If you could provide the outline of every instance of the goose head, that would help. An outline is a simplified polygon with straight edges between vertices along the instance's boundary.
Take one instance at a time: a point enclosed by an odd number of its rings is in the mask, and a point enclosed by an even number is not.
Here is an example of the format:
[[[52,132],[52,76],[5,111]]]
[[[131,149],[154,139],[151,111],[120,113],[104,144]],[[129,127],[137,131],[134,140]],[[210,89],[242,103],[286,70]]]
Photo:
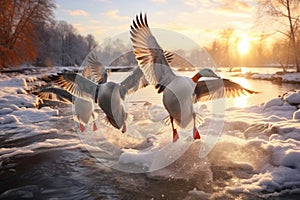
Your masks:
[[[208,68],[206,68],[199,70],[192,78],[192,79],[195,83],[200,79],[198,78],[205,77],[220,78],[212,69]]]

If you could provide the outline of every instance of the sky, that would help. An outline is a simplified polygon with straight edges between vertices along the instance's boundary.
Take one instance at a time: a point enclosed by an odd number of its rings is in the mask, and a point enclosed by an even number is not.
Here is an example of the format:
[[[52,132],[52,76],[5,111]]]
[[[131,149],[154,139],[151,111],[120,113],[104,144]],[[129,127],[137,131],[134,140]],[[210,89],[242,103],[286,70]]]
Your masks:
[[[56,0],[55,18],[58,20],[63,20],[74,25],[75,28],[83,35],[91,34],[95,36],[96,40],[100,43],[106,39],[123,32],[129,32],[130,25],[134,17],[142,11],[147,13],[148,23],[150,27],[175,31],[190,38],[201,46],[206,46],[219,36],[220,32],[229,27],[235,29],[236,34],[249,39],[256,37],[254,30],[256,22],[256,0],[130,0],[132,1],[118,0]]]

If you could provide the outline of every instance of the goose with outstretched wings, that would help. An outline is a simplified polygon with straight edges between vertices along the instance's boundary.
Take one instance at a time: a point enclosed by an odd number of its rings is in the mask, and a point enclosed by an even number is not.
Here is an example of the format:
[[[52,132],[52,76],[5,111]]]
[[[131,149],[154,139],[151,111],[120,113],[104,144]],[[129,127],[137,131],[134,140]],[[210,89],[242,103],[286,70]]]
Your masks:
[[[197,115],[193,109],[193,103],[202,99],[205,97],[209,97],[212,99],[234,96],[238,96],[241,94],[251,94],[256,92],[244,88],[235,83],[225,79],[221,79],[210,69],[206,68],[202,69],[191,78],[177,75],[171,69],[162,49],[152,34],[147,21],[147,16],[140,13],[133,21],[130,31],[133,50],[137,61],[147,80],[157,88],[159,93],[163,91],[163,104],[167,111],[168,111],[173,132],[173,141],[175,142],[178,138],[177,128],[175,130],[174,122],[180,127],[185,128],[189,123],[193,121],[193,135],[194,139],[200,139],[200,135],[198,130],[196,127]],[[211,77],[216,79],[208,81],[198,81],[202,77]]]

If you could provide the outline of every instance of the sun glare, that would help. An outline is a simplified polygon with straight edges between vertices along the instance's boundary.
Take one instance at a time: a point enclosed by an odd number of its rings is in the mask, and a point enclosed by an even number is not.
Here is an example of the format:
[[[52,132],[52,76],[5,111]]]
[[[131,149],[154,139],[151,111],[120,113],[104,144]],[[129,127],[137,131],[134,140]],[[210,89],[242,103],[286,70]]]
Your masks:
[[[249,42],[245,39],[241,40],[238,44],[238,50],[241,55],[244,55],[248,53],[250,48],[250,46]]]
[[[248,96],[242,96],[240,97],[234,98],[233,103],[235,107],[238,107],[243,108],[247,106],[248,104]],[[239,79],[234,80],[242,86],[246,88],[250,88],[250,85],[248,80],[244,78],[237,78]]]
[[[247,106],[248,102],[247,98],[249,97],[246,96],[242,96],[240,97],[234,98],[233,103],[235,107],[244,108]]]
[[[242,74],[247,74],[245,73],[249,72],[247,68],[245,67],[241,67],[241,70]]]

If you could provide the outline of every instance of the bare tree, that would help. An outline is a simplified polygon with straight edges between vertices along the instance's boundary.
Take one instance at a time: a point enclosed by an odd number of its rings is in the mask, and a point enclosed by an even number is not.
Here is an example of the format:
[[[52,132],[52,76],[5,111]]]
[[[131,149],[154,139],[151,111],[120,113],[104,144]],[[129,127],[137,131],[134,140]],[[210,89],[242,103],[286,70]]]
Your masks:
[[[231,42],[233,38],[234,30],[233,28],[227,28],[220,33],[220,37],[222,46],[224,53],[224,62],[223,62],[225,66],[230,67],[232,63],[231,64],[230,53]]]
[[[50,66],[54,65],[65,66],[77,66],[81,65],[83,61],[86,56],[97,44],[92,35],[88,35],[87,37],[80,35],[76,29],[70,24],[64,21],[59,21],[47,26],[40,27],[39,31],[39,40],[40,42],[38,51],[38,55],[35,65],[44,66]],[[92,38],[93,39],[88,41],[88,38]]]
[[[289,56],[290,49],[290,42],[286,40],[289,40],[287,39],[282,39],[273,44],[272,49],[272,54],[270,58],[270,59],[279,63],[283,70],[283,72],[286,72],[286,67],[288,66],[290,54]]]
[[[93,35],[89,34],[84,38],[87,40],[89,51],[93,50],[98,44],[95,39]]]
[[[258,7],[259,18],[267,18],[271,20],[276,23],[276,22],[281,24],[281,28],[277,31],[283,34],[289,38],[289,41],[293,50],[294,54],[294,63],[298,72],[300,72],[300,62],[299,47],[297,44],[296,32],[299,27],[300,15],[299,9],[300,5],[300,1],[298,0],[259,0]]]
[[[218,66],[223,66],[222,60],[223,56],[221,51],[222,49],[222,45],[219,40],[217,40],[217,39],[213,41],[209,46],[205,48],[209,54],[210,54],[214,61],[217,65]]]
[[[53,65],[53,61],[54,61],[52,58],[55,54],[53,50],[54,49],[53,47],[55,44],[52,39],[54,34],[53,31],[54,21],[53,23],[45,24],[45,23],[40,25],[37,29],[37,38],[36,45],[38,49],[36,61],[31,64],[38,66],[45,66],[49,67]]]
[[[54,61],[53,63],[66,66],[81,65],[81,64],[85,57],[89,52],[90,50],[88,44],[89,46],[89,44],[85,37],[84,37],[77,33],[77,30],[70,24],[64,21],[58,21],[60,22],[56,23],[52,30],[53,33],[51,37],[51,43],[53,44],[53,48],[52,50],[54,53],[52,57]]]
[[[35,41],[37,32],[36,33],[36,28],[39,24],[48,22],[52,17],[52,10],[55,6],[52,0],[2,0],[0,3],[0,21],[1,25],[0,32],[0,67],[6,67],[15,66],[23,62],[35,60],[37,53],[37,49]]]

